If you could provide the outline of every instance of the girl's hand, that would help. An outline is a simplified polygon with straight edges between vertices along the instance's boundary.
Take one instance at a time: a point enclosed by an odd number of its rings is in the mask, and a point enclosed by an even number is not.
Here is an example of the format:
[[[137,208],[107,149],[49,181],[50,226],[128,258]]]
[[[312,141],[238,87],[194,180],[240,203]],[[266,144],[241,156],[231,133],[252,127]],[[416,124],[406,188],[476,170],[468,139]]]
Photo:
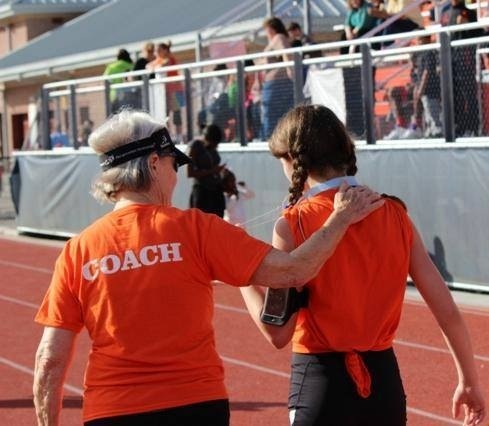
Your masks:
[[[473,426],[481,424],[485,416],[485,403],[480,388],[477,386],[470,387],[459,384],[454,392],[453,401],[452,413],[455,419],[459,416],[462,406],[464,410],[464,426]]]

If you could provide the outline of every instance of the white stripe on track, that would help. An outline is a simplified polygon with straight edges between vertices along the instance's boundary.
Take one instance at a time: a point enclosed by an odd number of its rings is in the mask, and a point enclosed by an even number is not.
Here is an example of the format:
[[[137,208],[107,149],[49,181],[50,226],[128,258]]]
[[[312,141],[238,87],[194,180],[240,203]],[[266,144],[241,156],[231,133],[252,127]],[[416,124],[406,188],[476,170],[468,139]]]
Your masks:
[[[0,259],[0,265],[8,266],[21,269],[43,273],[45,273],[51,275],[53,272],[53,270],[45,268],[37,267],[30,266],[22,263],[13,262]]]
[[[407,411],[414,414],[425,417],[435,420],[442,421],[448,424],[458,425],[461,426],[463,422],[446,417],[441,416],[422,410],[410,407],[407,407]]]
[[[233,358],[222,356],[220,356],[222,360],[228,363],[237,365],[255,370],[266,373],[286,378],[290,378],[290,374],[288,373],[273,369],[272,369],[255,364],[240,360]]]
[[[23,372],[32,376],[34,376],[34,370],[31,369],[15,362],[8,359],[0,356],[0,363],[1,363],[19,371]],[[83,395],[83,390],[79,388],[69,384],[64,384],[63,386],[65,389],[78,395]]]
[[[403,340],[399,339],[395,339],[394,342],[395,344],[429,351],[438,352],[448,354],[450,354],[450,351],[448,349],[444,349],[428,345],[410,342]],[[489,357],[478,355],[474,355],[474,358],[480,361],[487,362],[489,362]]]
[[[451,355],[448,349],[439,348],[434,346],[426,345],[407,341],[400,339],[395,339],[394,343],[401,346],[405,346],[414,348],[424,350],[446,354]],[[1,294],[0,295],[0,300],[8,302],[35,309],[37,310],[39,306],[35,304]],[[247,314],[248,312],[246,309],[238,308],[226,305],[216,303],[215,307],[219,309],[225,310],[242,314]],[[485,356],[478,355],[474,355],[474,359],[484,362],[489,362],[489,357]]]
[[[489,311],[481,307],[472,307],[455,302],[457,305],[460,312],[470,314],[489,317]],[[429,309],[425,302],[421,300],[411,300],[405,299],[404,302],[405,304],[415,306],[421,307]]]
[[[281,371],[260,366],[256,364],[250,363],[244,361],[229,357],[221,356],[222,360],[228,363],[240,366],[247,368],[281,377],[289,379],[291,374]],[[407,411],[411,413],[431,419],[445,422],[447,424],[461,425],[461,422],[426,411],[410,407],[407,407]]]
[[[248,314],[248,312],[246,309],[234,307],[227,305],[225,305],[216,303],[213,305],[217,308],[224,310],[226,310],[239,313]]]
[[[429,351],[442,353],[451,355],[448,349],[441,348],[433,346],[415,343],[407,341],[400,339],[395,339],[394,342],[395,344]],[[217,308],[234,312],[248,314],[248,311],[245,309],[238,308],[216,303],[215,306]],[[489,357],[485,356],[478,355],[474,355],[474,358],[480,361],[485,362],[489,362]]]
[[[9,302],[23,306],[35,309],[37,310],[39,307],[39,305],[28,302],[15,298],[7,296],[0,294],[0,300],[1,300]]]
[[[269,374],[289,379],[291,374],[285,372],[261,366],[256,364],[225,356],[220,357],[225,362]],[[407,407],[407,411],[420,416],[426,417],[431,419],[443,421],[449,424],[461,425],[461,423],[446,417],[441,416],[422,410],[416,409],[411,407]],[[0,356],[0,362],[15,369],[34,376],[34,371],[28,368]],[[411,346],[415,348],[447,353],[449,351],[424,345],[411,343],[404,341],[396,341],[396,343],[407,346]],[[39,307],[34,304],[0,294],[0,299],[9,302],[36,309]],[[219,304],[214,304],[217,308],[234,312],[243,313],[247,313],[246,309],[236,308],[231,306]],[[64,388],[78,395],[83,395],[82,389],[76,387],[65,383]],[[474,358],[489,361],[488,357],[475,356]]]

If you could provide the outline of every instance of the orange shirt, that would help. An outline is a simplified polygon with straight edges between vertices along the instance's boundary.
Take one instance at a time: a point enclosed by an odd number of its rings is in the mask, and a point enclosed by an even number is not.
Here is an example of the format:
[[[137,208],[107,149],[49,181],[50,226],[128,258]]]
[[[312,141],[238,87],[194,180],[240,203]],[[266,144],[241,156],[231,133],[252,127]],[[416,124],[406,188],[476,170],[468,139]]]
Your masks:
[[[333,351],[340,352],[382,350],[391,347],[400,318],[407,277],[412,239],[411,223],[404,208],[397,202],[387,198],[385,205],[360,222],[350,226],[334,252],[320,271],[317,277],[307,284],[310,294],[308,309],[300,309],[293,339],[293,351],[299,353],[319,353]],[[299,203],[285,211],[284,215],[288,222],[298,245],[304,241],[299,226],[299,213],[303,231],[306,238],[322,226],[333,210],[333,202],[336,189],[331,189]]]
[[[178,63],[175,57],[170,54],[166,60],[160,57],[157,57],[152,61],[146,65],[146,69],[154,70],[163,67],[167,67],[177,65]],[[175,81],[177,82],[170,82],[165,84],[166,91],[170,93],[178,92],[179,91],[183,91],[183,86],[182,82]],[[174,77],[179,75],[178,70],[171,70],[166,72],[166,77]]]
[[[106,215],[67,243],[57,261],[51,284],[36,318],[42,325],[63,328],[78,332],[85,326],[92,340],[92,347],[85,376],[84,420],[149,411],[227,397],[223,381],[223,366],[215,348],[213,325],[213,291],[210,282],[214,278],[238,286],[246,284],[271,247],[249,236],[242,230],[226,223],[214,215],[208,215],[196,210],[182,210],[152,205],[132,205]]]

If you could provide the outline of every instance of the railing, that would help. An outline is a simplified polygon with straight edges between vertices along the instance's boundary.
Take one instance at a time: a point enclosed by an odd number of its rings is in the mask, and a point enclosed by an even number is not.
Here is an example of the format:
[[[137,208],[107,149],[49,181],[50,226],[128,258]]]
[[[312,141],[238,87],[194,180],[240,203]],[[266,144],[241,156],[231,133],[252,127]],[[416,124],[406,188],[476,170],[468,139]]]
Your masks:
[[[311,100],[305,99],[303,89],[306,70],[311,83],[332,76],[342,83],[326,96],[325,103],[330,106],[328,98],[338,100],[338,93],[342,91],[346,113],[345,120],[350,131],[370,144],[383,139],[394,130],[391,114],[395,121],[411,119],[425,134],[418,133],[418,140],[430,137],[452,143],[461,136],[481,137],[489,134],[489,123],[486,127],[486,90],[479,56],[486,53],[481,47],[489,43],[489,36],[452,41],[452,34],[483,28],[484,22],[447,27],[440,27],[386,36],[321,44],[291,49],[165,67],[155,71],[155,78],[149,79],[151,72],[146,70],[107,76],[101,76],[44,84],[42,91],[41,125],[42,147],[49,150],[58,140],[64,145],[69,138],[69,144],[76,148],[85,144],[88,132],[121,106],[126,105],[146,110],[159,119],[170,118],[169,129],[182,141],[190,140],[198,134],[200,125],[212,123],[222,126],[227,141],[238,141],[242,146],[253,140],[265,140],[276,123],[278,114],[287,108]],[[434,104],[423,100],[425,111],[420,113],[421,107],[414,103],[407,86],[411,77],[404,71],[411,60],[424,52],[435,52],[439,65],[438,79],[431,82],[430,90],[441,94],[440,117],[433,117]],[[436,42],[424,45],[374,50],[370,45],[401,40],[410,42],[426,34],[436,38]],[[285,55],[286,61],[245,66],[245,60],[263,61],[268,57]],[[283,78],[263,82],[263,73],[273,70]],[[427,132],[427,119],[433,127],[433,120],[441,124],[440,134]],[[228,106],[227,110],[218,108],[217,101],[225,89]],[[339,54],[339,50],[355,45],[361,52],[349,54]],[[223,63],[228,64],[229,69],[218,71],[201,71]],[[322,56],[303,60],[304,54],[321,50]],[[179,76],[166,77],[168,71],[179,71]],[[110,82],[118,77],[128,81],[115,84]],[[465,74],[461,73],[461,61],[466,63]],[[317,93],[312,93],[312,101],[317,99]],[[386,78],[386,73],[397,77]],[[265,89],[258,90],[260,83]]]

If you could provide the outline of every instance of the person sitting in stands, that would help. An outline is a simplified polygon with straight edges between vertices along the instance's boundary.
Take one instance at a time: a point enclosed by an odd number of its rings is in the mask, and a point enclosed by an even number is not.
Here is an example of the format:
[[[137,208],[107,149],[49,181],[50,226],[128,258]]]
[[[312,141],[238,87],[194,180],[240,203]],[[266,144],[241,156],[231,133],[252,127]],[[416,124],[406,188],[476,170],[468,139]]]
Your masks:
[[[393,34],[412,31],[423,27],[423,20],[418,6],[413,6],[414,0],[387,0],[384,10],[372,8],[370,12],[373,17],[386,20],[398,14],[403,13],[400,17],[389,25],[383,32],[384,35],[388,35]],[[383,45],[391,44],[394,42],[388,42]]]

